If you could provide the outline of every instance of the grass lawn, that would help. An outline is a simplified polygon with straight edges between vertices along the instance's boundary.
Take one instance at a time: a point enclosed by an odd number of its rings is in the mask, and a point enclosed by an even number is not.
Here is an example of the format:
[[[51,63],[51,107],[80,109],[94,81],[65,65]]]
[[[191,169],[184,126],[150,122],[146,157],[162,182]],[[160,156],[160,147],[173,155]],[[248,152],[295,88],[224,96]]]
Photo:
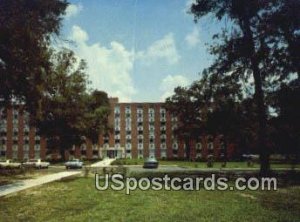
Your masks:
[[[189,161],[169,160],[159,160],[159,164],[162,165],[176,165],[181,167],[192,168],[207,168],[206,162],[193,162]],[[121,164],[126,165],[141,165],[145,162],[144,161],[143,159],[119,159],[114,161],[112,164],[115,165]],[[249,168],[246,162],[227,162],[226,168]],[[286,168],[290,169],[291,165],[290,164],[278,163],[271,163],[271,168],[275,169],[278,168]],[[213,168],[217,168],[217,169],[221,168],[221,162],[215,162],[213,166]],[[257,168],[257,170],[260,166],[260,164],[258,163],[254,163],[254,165],[250,168]],[[300,164],[296,165],[296,168],[300,169]]]
[[[253,221],[257,222],[264,221],[268,222],[273,221],[282,221],[287,222],[300,220],[300,187],[293,187],[282,189],[278,191],[248,191],[244,192],[232,191],[142,191],[134,191],[129,195],[125,195],[125,191],[96,191],[93,178],[78,178],[69,181],[59,182],[48,184],[12,195],[0,199],[1,204],[0,213],[0,221],[214,221]]]

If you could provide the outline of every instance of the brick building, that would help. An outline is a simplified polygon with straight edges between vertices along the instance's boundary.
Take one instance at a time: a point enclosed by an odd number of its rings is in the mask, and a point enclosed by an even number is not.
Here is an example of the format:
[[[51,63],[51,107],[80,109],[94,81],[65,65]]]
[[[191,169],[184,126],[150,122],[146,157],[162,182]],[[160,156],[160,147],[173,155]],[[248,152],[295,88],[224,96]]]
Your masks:
[[[180,159],[185,158],[185,146],[184,142],[176,137],[173,132],[179,123],[177,117],[171,115],[164,106],[164,103],[119,103],[117,98],[111,98],[110,100],[112,112],[109,118],[110,125],[113,126],[113,132],[99,137],[100,153],[101,157],[107,156],[111,157],[134,158],[140,158],[152,156],[159,158],[173,159],[178,158]],[[191,158],[194,159],[205,159],[210,154],[218,158],[225,147],[221,136],[214,137],[210,135],[200,135],[196,140],[190,140]]]
[[[177,126],[178,122],[177,118],[165,110],[164,103],[120,103],[117,98],[110,98],[111,109],[112,111],[109,117],[109,121],[112,131],[103,135],[99,135],[99,139],[98,144],[93,144],[87,139],[85,143],[78,147],[74,147],[66,153],[66,158],[74,158],[93,159],[102,158],[107,156],[121,158],[140,158],[152,156],[159,158],[173,159],[177,158],[181,159],[185,157],[185,145],[183,141],[175,137],[173,133]],[[28,114],[22,111],[19,106],[15,105],[7,110],[2,109],[0,113],[0,158],[18,159],[20,160],[33,158],[50,159],[59,159],[60,155],[58,151],[47,151],[46,143],[46,139],[39,136],[35,129],[29,126],[29,118]],[[191,155],[191,159],[206,159],[207,155],[211,154],[218,158],[224,146],[221,136],[215,137],[208,135],[200,135],[197,139],[190,141]]]
[[[12,105],[11,108],[6,109],[2,108],[0,110],[0,158],[15,159],[21,160],[26,159],[35,158],[39,158],[46,159],[46,140],[38,135],[35,128],[29,126],[29,115],[21,109],[19,105]]]

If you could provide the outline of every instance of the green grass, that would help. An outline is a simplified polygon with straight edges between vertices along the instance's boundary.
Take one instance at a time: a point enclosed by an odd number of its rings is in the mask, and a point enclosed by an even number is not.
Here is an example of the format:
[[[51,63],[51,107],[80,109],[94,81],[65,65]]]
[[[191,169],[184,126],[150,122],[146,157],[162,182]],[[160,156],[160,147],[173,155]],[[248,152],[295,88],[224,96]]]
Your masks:
[[[162,165],[176,165],[181,167],[192,168],[207,168],[206,162],[199,162],[197,161],[193,162],[189,161],[169,160],[159,160],[159,164]],[[118,164],[127,165],[141,165],[145,162],[144,161],[143,159],[118,159],[113,162],[112,165],[120,165]],[[246,162],[227,162],[226,168],[248,168],[250,167],[248,167]],[[282,163],[272,163],[270,167],[274,169],[279,168],[286,168],[290,170],[291,166],[290,164]],[[222,163],[220,162],[215,162],[213,166],[213,168],[218,168],[216,169],[222,168]],[[259,163],[254,163],[254,165],[249,168],[255,168],[259,169],[260,165]],[[300,164],[296,165],[296,168],[300,168]]]
[[[288,222],[300,220],[300,187],[292,187],[269,192],[255,191],[238,192],[238,191],[175,191],[134,191],[129,195],[125,195],[125,191],[95,191],[94,178],[78,178],[78,179],[62,182],[56,182],[15,194],[16,195],[0,198],[1,205],[0,212],[0,221],[115,221],[214,221],[231,221],[235,222],[243,221],[268,222],[277,221]]]

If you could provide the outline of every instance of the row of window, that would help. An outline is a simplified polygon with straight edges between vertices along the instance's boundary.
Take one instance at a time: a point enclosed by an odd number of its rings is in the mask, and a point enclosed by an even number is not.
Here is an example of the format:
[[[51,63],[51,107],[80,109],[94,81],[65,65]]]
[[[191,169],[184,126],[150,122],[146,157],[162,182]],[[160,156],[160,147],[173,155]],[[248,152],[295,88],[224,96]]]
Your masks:
[[[1,144],[0,146],[0,150],[5,151],[7,150],[7,146],[5,144]],[[22,146],[23,150],[24,151],[29,151],[30,148],[29,145],[24,145]],[[34,146],[34,150],[39,151],[41,148],[42,147],[38,144],[37,144],[35,145]],[[13,145],[12,148],[13,151],[18,151],[19,149],[19,145]]]
[[[126,105],[128,106],[125,106],[125,113],[131,113],[132,107],[130,105]],[[136,110],[138,114],[139,113],[143,113],[144,109],[143,111],[143,106],[138,106]],[[114,110],[115,113],[120,113],[120,106],[116,106]],[[148,110],[148,113],[155,113],[155,109],[152,107],[151,106]],[[160,108],[160,113],[166,113],[166,109],[164,108]]]
[[[138,140],[137,148],[139,149],[143,149],[144,147],[143,140]],[[131,140],[126,140],[125,147],[127,149],[131,149],[132,147]],[[160,144],[160,149],[167,149],[166,141],[164,139]],[[197,143],[195,147],[197,152],[201,152],[202,150],[202,145],[201,143]],[[172,149],[174,150],[178,150],[179,146],[178,147],[178,143],[173,143],[172,145]],[[154,141],[149,143],[149,149],[155,149],[155,146]],[[213,150],[214,148],[214,147],[213,143],[208,143],[208,147],[207,145],[208,150]],[[121,147],[120,142],[119,140],[115,140],[115,147],[117,148]],[[108,141],[107,143],[104,143],[104,147],[107,148],[109,147]],[[183,146],[185,150],[185,143]],[[222,144],[220,148],[221,150],[222,148]]]

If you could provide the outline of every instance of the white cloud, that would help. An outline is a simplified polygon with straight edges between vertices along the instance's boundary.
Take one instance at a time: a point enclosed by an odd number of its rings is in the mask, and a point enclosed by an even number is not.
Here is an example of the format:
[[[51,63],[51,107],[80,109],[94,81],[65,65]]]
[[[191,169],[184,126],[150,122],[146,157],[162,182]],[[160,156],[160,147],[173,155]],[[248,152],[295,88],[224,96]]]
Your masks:
[[[144,50],[134,53],[134,50],[127,50],[122,43],[112,41],[109,46],[103,46],[99,42],[92,44],[88,42],[89,36],[87,32],[79,26],[74,25],[70,34],[69,39],[73,41],[76,46],[71,45],[71,49],[75,52],[78,57],[85,60],[88,66],[87,71],[92,88],[106,91],[111,96],[118,97],[121,102],[128,102],[132,101],[132,97],[138,92],[134,85],[132,77],[134,62],[141,62],[148,65],[153,65],[160,61],[163,61],[172,64],[176,63],[180,58],[176,48],[173,34],[167,34],[161,39],[154,42]],[[179,85],[187,85],[189,81],[184,76],[178,75],[169,75],[163,79],[159,89],[162,95],[160,99],[163,100],[172,94],[175,87]]]
[[[141,51],[137,53],[137,59],[141,59],[146,65],[150,65],[152,63],[162,59],[166,60],[169,64],[174,64],[178,62],[180,58],[180,56],[177,51],[173,33],[166,34],[163,38],[156,41],[151,45],[144,51]]]
[[[185,38],[186,43],[187,41],[188,46],[193,47],[194,47],[200,42],[199,33],[199,29],[195,27],[192,32],[187,34]]]
[[[87,43],[88,38],[88,34],[81,27],[77,26],[73,26],[71,34],[69,38],[75,42],[78,47],[72,48],[80,58],[86,60],[88,67],[87,71],[92,88],[95,88],[106,91],[110,96],[117,96],[122,102],[131,101],[131,97],[136,93],[131,76],[133,65],[133,52],[129,51],[120,43],[113,41],[111,42],[109,47],[101,46],[100,43],[92,44]]]
[[[76,16],[80,11],[82,11],[83,8],[81,4],[77,5],[73,4],[69,4],[67,8],[66,7],[66,12],[65,17],[68,18]]]
[[[74,25],[72,28],[72,37],[71,35],[72,40],[76,42],[77,43],[85,43],[88,39],[89,38],[87,32],[82,29],[81,28],[81,27]]]
[[[174,88],[176,88],[178,86],[187,86],[190,82],[187,78],[182,75],[167,75],[162,81],[159,88],[162,93],[160,100],[163,101],[174,93]]]

